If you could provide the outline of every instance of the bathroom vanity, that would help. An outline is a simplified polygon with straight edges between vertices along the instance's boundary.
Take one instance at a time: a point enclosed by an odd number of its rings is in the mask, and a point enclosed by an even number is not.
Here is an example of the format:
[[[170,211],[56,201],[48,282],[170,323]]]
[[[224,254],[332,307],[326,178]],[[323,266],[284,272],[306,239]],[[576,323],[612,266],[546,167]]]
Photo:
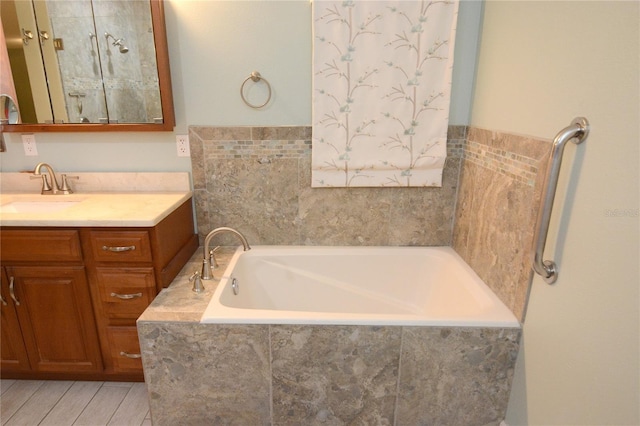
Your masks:
[[[194,231],[191,191],[184,191],[84,193],[79,191],[73,195],[53,196],[3,192],[0,204],[0,237],[2,334],[0,372],[3,378],[44,379],[142,380],[143,376],[136,324],[136,320],[163,287],[167,287],[198,247],[198,238]]]

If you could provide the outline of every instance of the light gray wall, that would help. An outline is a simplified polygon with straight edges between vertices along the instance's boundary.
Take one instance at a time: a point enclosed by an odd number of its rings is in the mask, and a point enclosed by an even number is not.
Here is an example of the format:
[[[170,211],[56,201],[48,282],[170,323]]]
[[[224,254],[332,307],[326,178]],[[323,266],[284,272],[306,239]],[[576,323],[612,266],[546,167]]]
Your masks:
[[[202,0],[190,1],[168,0],[165,5],[170,58],[177,125],[174,132],[132,133],[36,133],[38,157],[25,157],[20,134],[5,134],[8,151],[0,154],[0,170],[5,171],[31,170],[39,161],[46,161],[61,171],[191,171],[190,158],[176,157],[175,134],[186,134],[188,125],[222,126],[227,125],[311,125],[311,5],[309,0],[269,1],[220,1]],[[477,1],[463,1],[460,5],[450,120],[451,124],[468,124],[470,116],[471,94],[475,70],[477,42],[482,3]],[[266,108],[256,111],[242,103],[239,93],[241,82],[254,70],[258,70],[273,86],[273,100]]]
[[[549,286],[538,277],[534,278],[523,333],[523,345],[519,355],[507,417],[508,425],[640,425],[638,402],[640,398],[639,237],[639,172],[640,86],[638,77],[640,53],[640,11],[638,2],[584,1],[487,1],[485,10],[472,121],[471,125],[550,139],[576,116],[583,115],[590,120],[592,128],[588,140],[579,146],[569,143],[566,148],[545,257],[557,260],[560,275],[555,285]]]

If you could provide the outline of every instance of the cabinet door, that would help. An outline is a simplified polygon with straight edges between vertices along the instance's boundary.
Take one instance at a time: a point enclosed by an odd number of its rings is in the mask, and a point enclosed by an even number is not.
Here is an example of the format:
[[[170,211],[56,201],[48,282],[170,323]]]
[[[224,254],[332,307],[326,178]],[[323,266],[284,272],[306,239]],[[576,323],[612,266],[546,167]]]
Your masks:
[[[25,345],[13,301],[10,296],[9,287],[10,283],[5,274],[4,268],[2,268],[1,277],[0,293],[2,297],[0,304],[1,317],[0,326],[1,335],[0,338],[0,372],[26,371],[30,370],[30,366]]]
[[[30,267],[6,267],[9,279],[13,277],[16,297],[20,304],[15,305],[33,370],[45,372],[100,371],[102,367],[99,345],[89,291],[84,268],[80,266],[70,267],[28,266]]]

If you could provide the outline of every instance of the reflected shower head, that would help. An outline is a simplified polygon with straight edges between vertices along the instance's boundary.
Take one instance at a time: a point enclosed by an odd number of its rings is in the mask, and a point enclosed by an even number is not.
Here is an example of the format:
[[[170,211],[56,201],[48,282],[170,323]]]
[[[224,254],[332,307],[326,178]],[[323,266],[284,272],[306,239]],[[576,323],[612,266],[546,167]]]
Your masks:
[[[113,46],[117,46],[119,48],[119,52],[122,53],[126,53],[130,50],[129,49],[126,45],[123,44],[124,40],[125,39],[119,38],[121,39],[117,39],[113,36],[107,32],[105,32],[105,37],[108,41],[110,36],[113,40],[114,40],[112,44]]]

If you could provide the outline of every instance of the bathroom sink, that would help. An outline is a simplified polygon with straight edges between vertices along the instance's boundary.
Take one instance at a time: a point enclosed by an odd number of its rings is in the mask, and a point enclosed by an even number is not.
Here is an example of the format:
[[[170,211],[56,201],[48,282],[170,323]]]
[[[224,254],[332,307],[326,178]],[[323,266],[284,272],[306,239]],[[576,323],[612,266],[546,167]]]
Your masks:
[[[59,212],[79,203],[79,200],[74,201],[64,200],[53,200],[49,201],[14,201],[0,206],[0,213],[46,213]]]

